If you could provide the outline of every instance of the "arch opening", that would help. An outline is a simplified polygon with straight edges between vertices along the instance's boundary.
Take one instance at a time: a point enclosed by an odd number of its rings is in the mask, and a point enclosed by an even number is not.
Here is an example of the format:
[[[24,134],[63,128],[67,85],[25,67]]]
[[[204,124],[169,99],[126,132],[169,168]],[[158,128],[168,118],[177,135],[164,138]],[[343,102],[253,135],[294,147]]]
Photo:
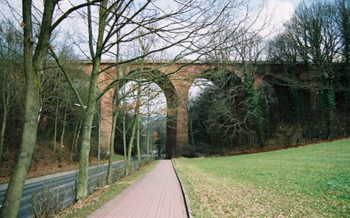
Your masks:
[[[119,97],[123,99],[119,102],[120,113],[118,119],[118,128],[116,131],[115,152],[123,154],[125,147],[124,139],[129,143],[132,127],[133,119],[137,119],[139,127],[136,133],[140,135],[135,138],[133,143],[134,145],[132,152],[133,155],[137,154],[137,143],[139,143],[141,154],[149,156],[160,156],[165,151],[166,131],[166,124],[167,108],[165,95],[157,84],[143,81],[142,80],[138,82],[134,81],[128,81],[120,90]]]
[[[205,77],[195,79],[189,92],[188,115],[189,144],[184,155],[190,157],[194,157],[221,154],[238,146],[247,139],[250,131],[247,127],[249,117],[249,113],[247,107],[247,87],[243,80],[235,72],[224,69],[213,69],[204,73]]]
[[[155,150],[164,154],[166,158],[171,158],[175,149],[176,151],[177,139],[177,114],[176,107],[178,104],[175,89],[173,85],[168,78],[161,75],[161,72],[153,71],[149,72],[146,68],[139,71],[135,70],[129,73],[131,79],[126,82],[121,90],[120,96],[125,96],[120,106],[123,111],[123,116],[128,116],[129,121],[134,116],[136,107],[139,107],[137,112],[141,115],[139,119],[142,129],[140,132],[141,137],[144,145],[142,151],[145,154],[155,153]],[[124,123],[122,119],[119,123]],[[119,142],[115,144],[120,144],[120,140]]]

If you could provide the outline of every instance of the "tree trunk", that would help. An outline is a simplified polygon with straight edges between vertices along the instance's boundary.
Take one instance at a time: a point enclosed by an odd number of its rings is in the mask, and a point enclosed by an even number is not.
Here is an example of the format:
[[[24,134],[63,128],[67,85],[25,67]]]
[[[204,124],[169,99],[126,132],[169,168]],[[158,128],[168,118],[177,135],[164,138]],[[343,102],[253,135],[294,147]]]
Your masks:
[[[78,149],[77,147],[80,135],[81,129],[82,121],[79,121],[78,125],[77,123],[77,130],[76,135],[73,142],[72,149],[72,155],[74,155],[75,155],[75,151],[76,153]],[[72,160],[73,160],[73,156],[72,156]]]
[[[75,126],[73,140],[72,139],[71,154],[71,161],[73,161],[73,156],[76,150],[76,148],[78,140],[80,134],[80,130],[81,126],[80,125],[80,120]]]
[[[3,107],[4,111],[3,113],[3,117],[1,126],[0,139],[0,165],[1,163],[3,154],[3,149],[4,138],[6,126],[7,118],[8,114],[9,100],[9,95],[5,96],[7,97],[4,96],[5,101]],[[1,169],[1,164],[0,166]]]
[[[138,114],[136,115],[137,119],[137,136],[136,134],[137,138],[137,149],[138,163],[140,169],[141,159],[140,144],[140,114]]]
[[[114,147],[115,132],[116,128],[117,119],[119,112],[120,111],[116,108],[119,108],[118,105],[116,105],[113,119],[112,124],[112,128],[110,144],[110,151],[109,162],[107,176],[107,184],[111,184],[113,181],[112,182],[113,169],[112,164],[113,166]]]
[[[63,122],[62,132],[60,142],[60,153],[59,158],[61,158],[63,146],[64,146],[64,140],[66,125],[67,109],[67,107],[65,107],[65,110]]]
[[[116,103],[114,110],[112,125],[111,135],[110,144],[110,152],[108,169],[107,176],[107,183],[109,184],[113,182],[112,180],[113,170],[112,166],[113,162],[114,150],[114,146],[115,134],[117,123],[117,119],[119,115],[119,102],[117,99]],[[118,97],[119,89],[117,85],[114,95]]]
[[[126,138],[126,114],[124,114],[123,117],[123,140],[124,156],[124,165],[126,164],[127,156],[127,147],[126,143],[127,145]],[[125,172],[126,174],[126,171]]]
[[[36,75],[27,75],[26,85],[26,102],[25,106],[27,110],[25,112],[25,121],[20,150],[16,164],[10,180],[9,184],[3,204],[1,212],[1,217],[17,217],[18,210],[20,203],[22,192],[31,160],[34,148],[36,141],[36,136],[38,124],[38,115],[40,106],[39,93],[39,87],[38,82],[37,84],[38,79]]]
[[[141,90],[140,81],[138,81],[137,96],[135,112],[136,123],[137,133],[137,150],[138,164],[140,168],[141,159],[140,146],[140,114],[141,94]]]
[[[91,128],[96,108],[97,101],[96,98],[96,90],[97,86],[102,53],[103,49],[103,39],[106,23],[106,15],[107,1],[101,1],[99,9],[99,19],[98,34],[97,41],[96,52],[92,51],[93,43],[90,37],[89,43],[90,51],[92,55],[92,60],[93,68],[91,73],[87,109],[83,126],[82,140],[81,145],[79,167],[76,198],[77,200],[87,196],[88,194],[88,184],[89,162],[89,158],[91,135]],[[91,19],[88,25],[89,25],[89,31],[92,31]],[[90,6],[88,6],[88,16],[91,16]]]
[[[150,139],[151,141],[150,136],[149,122],[150,118],[148,115],[147,127],[147,131],[146,129],[147,133],[146,132],[147,142],[146,147],[147,159],[148,159],[150,155]]]
[[[11,177],[2,207],[0,217],[17,217],[19,207],[23,189],[27,174],[30,164],[36,140],[38,124],[40,117],[40,80],[43,68],[43,64],[46,52],[48,47],[52,29],[51,27],[52,17],[57,0],[48,0],[44,2],[44,11],[42,17],[42,21],[38,38],[38,42],[33,57],[33,44],[31,10],[32,4],[31,0],[22,0],[23,25],[24,33],[23,39],[24,41],[23,52],[26,81],[26,92],[24,125],[20,149],[15,167]]]
[[[189,118],[188,121],[188,128],[190,139],[191,145],[195,148],[196,145],[195,142],[194,134],[193,129],[193,123],[192,119],[194,118]]]
[[[57,135],[58,115],[58,100],[56,105],[55,112],[55,118],[54,129],[53,144],[53,148],[55,154],[56,152],[56,143]]]
[[[78,200],[88,195],[88,186],[89,164],[90,143],[91,139],[91,130],[93,119],[95,112],[96,102],[96,89],[98,78],[98,68],[93,70],[91,77],[90,83],[90,87],[88,99],[87,109],[83,126],[82,139],[80,152],[79,167],[76,198]],[[99,64],[94,64],[95,66],[99,66]]]
[[[133,145],[134,138],[136,133],[137,125],[138,115],[137,117],[136,113],[133,120],[132,131],[130,138],[128,150],[128,154],[126,164],[126,175],[128,176],[130,173],[131,158],[131,154]]]

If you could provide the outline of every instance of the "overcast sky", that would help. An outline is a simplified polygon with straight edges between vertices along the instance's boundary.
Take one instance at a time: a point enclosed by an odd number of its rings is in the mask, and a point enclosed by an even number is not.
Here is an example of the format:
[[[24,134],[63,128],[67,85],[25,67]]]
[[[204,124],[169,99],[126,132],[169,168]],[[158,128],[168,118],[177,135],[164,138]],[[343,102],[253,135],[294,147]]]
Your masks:
[[[271,27],[276,32],[281,31],[283,27],[283,23],[287,21],[292,17],[294,10],[297,6],[302,0],[267,0],[266,2],[268,6],[268,11],[272,12]]]
[[[302,0],[251,0],[252,4],[255,2],[260,2],[265,1],[266,5],[265,9],[265,13],[262,14],[262,19],[258,19],[256,23],[256,29],[259,29],[259,25],[263,25],[264,21],[263,16],[266,15],[271,16],[271,22],[268,28],[259,33],[263,36],[268,36],[268,38],[271,38],[283,30],[283,24],[291,18],[293,14],[294,10]],[[11,6],[18,11],[17,18],[19,23],[21,20],[21,1],[18,0],[11,2]],[[10,10],[4,5],[0,5],[3,9],[0,9],[0,16],[11,16]],[[85,0],[62,0],[59,4],[61,9],[65,8],[66,5],[69,5],[68,2],[82,2]],[[63,22],[61,26],[63,30],[67,28],[65,28],[66,25],[68,30],[72,28],[72,22],[76,27],[76,21],[68,22],[69,23]],[[157,0],[154,4],[169,4],[169,1],[163,0]],[[40,2],[44,0],[34,0],[34,2]],[[79,26],[79,30],[82,31],[83,26]],[[73,33],[77,34],[76,29],[74,29]]]
[[[269,11],[266,13],[273,13],[272,18],[271,28],[272,28],[277,31],[278,29],[282,28],[284,22],[290,19],[292,15],[295,8],[302,0],[265,0],[265,1],[268,6],[266,10]],[[1,11],[1,15],[6,16],[10,15],[9,11],[8,10],[5,5],[1,5],[2,7]],[[21,1],[15,0],[11,6],[20,11],[21,5]],[[67,4],[67,0],[64,0],[60,2],[60,7],[63,7],[70,4]],[[166,2],[165,0],[159,0],[154,2],[156,3],[154,4],[162,4]],[[260,4],[262,0],[251,0],[254,5],[254,2],[260,2]],[[83,2],[83,0],[70,0],[73,2]],[[43,1],[41,0],[33,0],[36,1]]]
[[[282,2],[291,2],[295,7],[302,1],[300,0],[279,0]]]

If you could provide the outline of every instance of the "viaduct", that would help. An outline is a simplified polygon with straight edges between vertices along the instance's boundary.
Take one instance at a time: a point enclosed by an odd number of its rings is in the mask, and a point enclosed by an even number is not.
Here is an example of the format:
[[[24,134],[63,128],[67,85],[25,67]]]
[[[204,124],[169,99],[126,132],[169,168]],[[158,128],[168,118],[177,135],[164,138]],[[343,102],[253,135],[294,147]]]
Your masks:
[[[181,154],[183,145],[188,144],[187,107],[188,99],[188,94],[190,87],[196,78],[208,78],[208,75],[218,70],[218,66],[212,64],[197,62],[192,63],[180,62],[176,62],[172,63],[159,61],[151,61],[142,63],[143,72],[146,79],[151,73],[154,78],[163,78],[155,82],[162,90],[166,98],[167,104],[167,111],[172,111],[167,116],[166,143],[166,157],[169,158],[175,157]],[[113,103],[114,89],[110,88],[101,98],[100,122],[100,137],[101,151],[109,152],[114,105]],[[99,78],[98,88],[100,92],[113,83],[117,74],[117,69],[123,77],[141,69],[141,65],[137,63],[127,64],[116,67],[114,61],[105,61],[101,63],[101,71]],[[254,86],[255,91],[265,75],[269,73],[271,69],[270,65],[266,64],[258,64],[254,71]],[[242,63],[236,63],[225,65],[225,70],[234,73],[242,79]],[[86,61],[82,67],[83,71],[90,74],[92,69],[92,64]]]

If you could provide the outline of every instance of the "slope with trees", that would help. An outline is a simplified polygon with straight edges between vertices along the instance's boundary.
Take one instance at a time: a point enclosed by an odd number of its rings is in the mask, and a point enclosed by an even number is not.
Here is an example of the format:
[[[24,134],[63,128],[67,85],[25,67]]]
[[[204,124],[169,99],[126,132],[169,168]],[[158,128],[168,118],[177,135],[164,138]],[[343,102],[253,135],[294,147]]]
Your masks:
[[[23,39],[23,69],[25,76],[25,108],[23,132],[21,144],[17,161],[13,172],[11,178],[1,210],[0,217],[16,217],[17,215],[23,188],[26,177],[30,164],[34,148],[36,141],[38,125],[41,116],[40,112],[41,108],[40,94],[41,88],[41,80],[44,68],[44,63],[48,49],[53,49],[50,40],[54,29],[72,12],[76,9],[82,7],[83,5],[72,8],[56,19],[54,17],[55,11],[58,1],[52,0],[44,2],[42,13],[35,13],[38,11],[33,11],[33,2],[29,0],[22,0],[22,18],[20,23],[23,30],[22,41]]]
[[[349,130],[348,122],[349,118],[348,98],[349,94],[348,56],[349,2],[345,0],[320,2],[311,0],[305,0],[298,5],[291,20],[285,23],[282,31],[271,39],[267,40],[259,35],[260,31],[252,28],[247,29],[243,27],[232,36],[224,32],[217,32],[213,41],[223,42],[216,49],[206,54],[207,61],[215,66],[216,73],[211,72],[209,79],[216,85],[208,87],[200,97],[190,104],[189,111],[189,137],[191,141],[189,151],[199,145],[196,149],[203,154],[229,153],[230,150],[260,148],[266,145],[270,147],[281,147],[288,146],[298,143],[306,143],[319,140],[347,137]],[[231,89],[227,86],[230,77],[234,78],[235,73],[240,84],[232,83]],[[262,74],[260,70],[264,65],[269,67],[268,73]],[[236,64],[231,72],[226,72],[231,63]],[[226,78],[226,81],[220,83],[218,78]],[[263,81],[257,80],[258,76],[265,77]],[[234,101],[238,96],[240,101]],[[239,107],[241,113],[236,113]],[[240,86],[243,91],[238,92]]]
[[[226,28],[222,25],[216,25],[224,16],[226,24],[231,23],[237,26],[244,22],[246,18],[237,21],[237,17],[228,15],[232,14],[232,10],[239,10],[245,8],[245,4],[238,4],[231,0],[214,2],[200,1],[174,1],[172,7],[150,1],[135,2],[131,1],[89,1],[74,5],[72,2],[65,6],[56,0],[44,1],[43,6],[38,2],[23,0],[21,9],[19,13],[7,2],[6,6],[12,9],[12,15],[20,21],[23,34],[23,67],[25,74],[25,109],[23,135],[18,158],[1,212],[1,216],[10,217],[15,216],[18,209],[20,196],[36,142],[39,123],[45,113],[58,120],[61,114],[63,122],[61,128],[56,122],[54,130],[56,141],[58,129],[61,129],[61,139],[66,131],[66,124],[70,118],[69,112],[71,104],[63,99],[49,97],[49,92],[53,93],[60,90],[47,90],[47,94],[43,92],[44,86],[45,62],[48,53],[52,56],[70,84],[84,117],[82,123],[82,137],[79,154],[80,164],[77,188],[77,200],[88,195],[87,187],[88,173],[88,160],[90,152],[92,122],[96,112],[98,100],[111,89],[129,79],[130,75],[124,75],[123,78],[113,77],[111,84],[96,94],[98,76],[109,69],[101,69],[101,61],[103,57],[116,58],[116,63],[110,67],[115,67],[140,60],[164,56],[165,50],[169,55],[169,64],[194,54],[194,60],[203,55],[202,48],[209,48],[208,44],[213,42],[206,37],[211,34],[215,25],[215,32],[222,31]],[[81,38],[73,42],[80,45],[81,54],[92,62],[93,67],[89,79],[89,91],[85,101],[79,90],[75,87],[67,69],[64,65],[52,43],[55,41],[53,34],[60,24],[67,24],[65,19],[70,20],[74,19],[79,28],[75,28],[75,35]],[[146,48],[143,39],[149,36],[157,37],[158,43]],[[157,69],[148,69],[137,72],[138,75],[150,72]],[[53,87],[62,87],[60,76]],[[47,104],[57,105],[52,108],[45,108],[43,103]],[[148,77],[150,81],[163,79]],[[135,46],[133,50],[127,49],[131,46]],[[60,106],[64,106],[62,115]],[[216,49],[214,44],[210,49]],[[84,28],[83,24],[88,24]]]
[[[348,128],[346,124],[348,113],[346,97],[349,92],[348,74],[346,69],[347,51],[347,36],[346,29],[348,26],[347,21],[349,18],[349,5],[347,1],[330,1],[326,2],[308,1],[303,1],[297,8],[293,17],[290,21],[285,24],[285,30],[269,43],[269,54],[270,60],[282,64],[283,67],[279,73],[274,75],[271,81],[281,94],[283,88],[286,95],[289,94],[291,99],[292,104],[280,104],[286,111],[279,114],[281,121],[293,126],[307,127],[300,129],[301,137],[308,141],[315,138],[320,139],[329,139],[337,137],[346,137],[348,134]],[[290,114],[293,114],[294,119],[290,119]]]

